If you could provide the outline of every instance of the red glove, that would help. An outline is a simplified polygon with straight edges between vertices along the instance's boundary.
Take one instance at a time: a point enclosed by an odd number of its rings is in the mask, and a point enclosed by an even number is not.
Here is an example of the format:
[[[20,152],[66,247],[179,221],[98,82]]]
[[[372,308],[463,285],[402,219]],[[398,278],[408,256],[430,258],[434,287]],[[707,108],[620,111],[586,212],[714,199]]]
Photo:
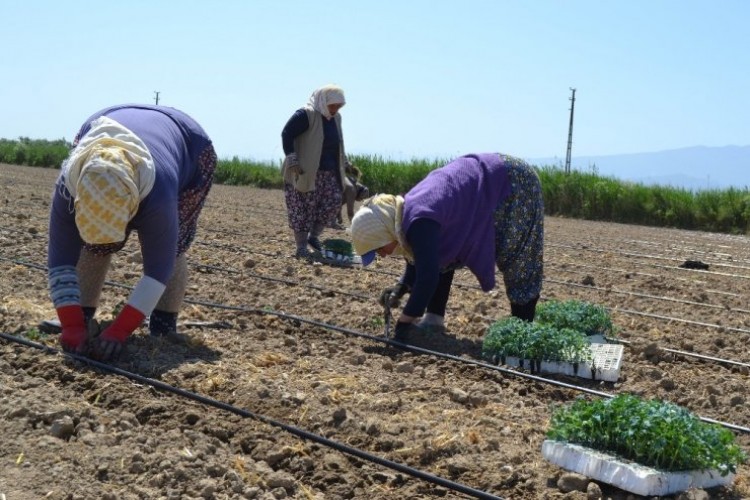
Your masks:
[[[107,360],[116,357],[119,353],[128,337],[140,326],[145,318],[143,313],[130,305],[126,305],[118,315],[112,324],[108,327],[97,337],[94,347],[94,357],[101,360]]]
[[[80,305],[70,305],[61,307],[56,309],[57,314],[61,324],[62,330],[60,341],[63,350],[79,353],[83,352],[86,346],[87,334],[83,311]]]

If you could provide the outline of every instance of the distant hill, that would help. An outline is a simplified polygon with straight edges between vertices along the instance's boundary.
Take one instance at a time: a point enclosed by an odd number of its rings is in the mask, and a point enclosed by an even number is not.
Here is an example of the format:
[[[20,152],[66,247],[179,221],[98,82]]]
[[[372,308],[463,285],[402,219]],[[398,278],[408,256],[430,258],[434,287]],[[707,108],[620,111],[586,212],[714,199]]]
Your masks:
[[[666,185],[695,190],[735,187],[740,188],[750,187],[750,146],[736,146],[714,147],[695,146],[686,148],[647,153],[599,156],[575,156],[575,149],[570,163],[573,169],[581,171],[596,171],[599,175],[651,185]],[[547,165],[564,166],[564,158],[538,158],[527,160],[536,165]]]

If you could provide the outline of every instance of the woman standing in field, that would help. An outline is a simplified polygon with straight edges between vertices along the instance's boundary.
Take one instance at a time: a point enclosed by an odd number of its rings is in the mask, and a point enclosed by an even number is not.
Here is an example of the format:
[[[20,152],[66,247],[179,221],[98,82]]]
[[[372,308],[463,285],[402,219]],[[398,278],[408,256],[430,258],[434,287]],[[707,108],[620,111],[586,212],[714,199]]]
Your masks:
[[[50,293],[62,327],[60,341],[63,349],[105,360],[117,356],[128,337],[149,317],[150,334],[159,336],[176,332],[177,315],[184,297],[187,279],[186,252],[194,238],[199,215],[212,184],[217,159],[211,140],[199,125],[185,113],[169,107],[141,105],[119,105],[99,111],[86,120],[74,142],[75,147],[65,161],[54,191],[50,217],[48,259]],[[123,248],[132,229],[137,231],[143,260],[143,275],[112,324],[94,339],[87,339],[87,324],[95,313],[112,255]]]
[[[381,303],[395,307],[403,295],[410,291],[410,296],[397,322],[395,332],[397,340],[404,340],[410,329],[414,327],[444,332],[444,317],[455,268],[468,267],[477,278],[483,291],[488,291],[495,287],[495,265],[502,272],[512,315],[528,321],[533,320],[542,284],[543,262],[543,201],[540,181],[534,169],[517,158],[499,154],[471,154],[459,158],[430,173],[403,197],[384,194],[368,199],[354,216],[351,227],[354,248],[362,257],[363,266],[371,263],[375,256],[400,255],[406,259],[405,271],[397,284],[384,290],[380,297]]]
[[[331,226],[341,209],[343,188],[346,181],[344,170],[345,156],[340,110],[345,104],[344,90],[334,85],[326,85],[314,91],[306,105],[296,111],[287,122],[282,131],[282,145],[286,156],[283,165],[284,188],[289,227],[294,231],[297,258],[309,256],[308,244],[317,250],[321,250],[320,236],[326,226]]]

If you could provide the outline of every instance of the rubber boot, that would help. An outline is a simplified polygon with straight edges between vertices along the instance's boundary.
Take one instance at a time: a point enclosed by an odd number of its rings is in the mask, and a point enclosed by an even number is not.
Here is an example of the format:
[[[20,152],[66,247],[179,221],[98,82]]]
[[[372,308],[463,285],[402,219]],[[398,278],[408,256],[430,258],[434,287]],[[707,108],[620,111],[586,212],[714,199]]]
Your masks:
[[[96,311],[96,307],[90,307],[84,306],[83,308],[82,306],[84,316],[84,320],[86,325],[94,318]]]
[[[318,251],[322,251],[322,245],[319,238],[322,233],[324,229],[324,225],[316,223],[313,228],[307,241],[311,247]]]
[[[176,325],[178,312],[182,305],[186,291],[187,283],[188,279],[186,255],[184,253],[177,256],[173,272],[161,297],[154,310],[149,317],[149,327],[150,335],[155,336],[173,335],[177,333],[177,329]]]
[[[156,309],[151,313],[149,320],[149,326],[150,336],[159,337],[173,335],[177,334],[177,312],[169,312]]]
[[[295,232],[294,236],[295,238],[296,250],[295,257],[300,258],[305,258],[309,257],[309,252],[307,247],[309,234],[307,231],[301,231],[299,232]]]
[[[539,298],[540,297],[536,297],[530,301],[526,304],[520,305],[511,303],[511,312],[512,316],[519,318],[525,321],[531,322],[534,320],[535,314],[536,305]]]

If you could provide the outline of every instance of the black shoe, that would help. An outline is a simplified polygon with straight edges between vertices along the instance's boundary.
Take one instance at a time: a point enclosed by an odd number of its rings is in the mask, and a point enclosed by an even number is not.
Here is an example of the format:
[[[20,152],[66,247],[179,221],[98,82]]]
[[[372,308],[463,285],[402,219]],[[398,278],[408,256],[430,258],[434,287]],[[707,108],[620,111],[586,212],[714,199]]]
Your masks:
[[[38,328],[41,333],[48,334],[59,334],[63,331],[59,320],[44,320],[39,323]]]
[[[314,249],[319,252],[323,251],[322,250],[322,245],[318,238],[316,237],[310,237],[308,240],[308,244]]]

